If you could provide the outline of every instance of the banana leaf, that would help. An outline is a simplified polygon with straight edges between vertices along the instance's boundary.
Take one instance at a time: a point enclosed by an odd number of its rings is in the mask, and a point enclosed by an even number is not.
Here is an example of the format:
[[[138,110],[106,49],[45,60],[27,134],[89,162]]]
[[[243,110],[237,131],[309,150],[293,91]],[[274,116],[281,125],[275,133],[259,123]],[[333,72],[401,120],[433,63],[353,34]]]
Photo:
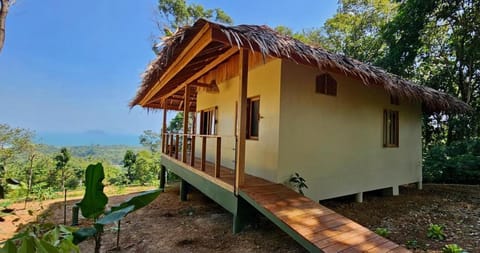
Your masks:
[[[103,226],[109,224],[116,222],[122,219],[128,214],[134,210],[134,205],[131,205],[124,208],[116,210],[104,216],[96,221],[96,225],[98,224]]]
[[[96,235],[97,231],[94,227],[84,227],[86,228],[81,228],[72,233],[73,235],[73,243],[76,245],[87,239]]]
[[[104,211],[106,205],[108,201],[108,198],[103,191],[104,186],[102,182],[104,178],[104,171],[103,167],[101,163],[98,163],[95,165],[92,164],[87,167],[86,172],[85,184],[86,188],[84,197],[78,204],[81,210],[83,216],[87,218],[92,218],[97,219]]]
[[[118,210],[123,209],[129,206],[135,206],[132,210],[127,213],[133,212],[149,204],[158,197],[161,192],[160,189],[155,189],[157,190],[152,190],[143,192],[133,197],[117,206],[113,206],[111,209],[112,213]]]

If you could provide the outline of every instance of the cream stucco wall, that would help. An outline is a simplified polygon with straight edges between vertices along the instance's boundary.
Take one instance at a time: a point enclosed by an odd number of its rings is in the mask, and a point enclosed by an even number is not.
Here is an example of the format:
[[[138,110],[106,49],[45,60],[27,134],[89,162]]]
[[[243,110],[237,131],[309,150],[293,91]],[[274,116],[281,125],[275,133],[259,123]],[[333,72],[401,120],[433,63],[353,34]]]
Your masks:
[[[258,176],[273,181],[277,180],[278,159],[279,121],[280,95],[281,60],[277,59],[260,65],[249,71],[247,97],[260,96],[260,111],[261,119],[259,125],[259,140],[246,140],[246,173]],[[235,104],[238,99],[239,85],[239,79],[236,77],[219,84],[219,93],[208,93],[204,91],[199,91],[197,97],[197,111],[203,110],[217,106],[217,134],[222,136],[222,165],[229,168],[234,168],[235,153],[234,149],[235,145],[234,131],[235,111]],[[214,140],[210,140],[207,145],[207,160],[214,161],[215,145]],[[200,154],[200,148],[201,140],[197,137],[196,144],[196,154]],[[197,113],[197,121],[199,125],[200,120]]]
[[[309,187],[306,191],[306,195],[315,200],[323,199],[421,181],[421,105],[401,100],[399,106],[390,104],[390,98],[384,90],[379,88],[367,88],[358,81],[336,74],[331,74],[338,82],[336,97],[315,93],[315,76],[321,73],[318,69],[295,64],[289,61],[282,61],[279,142],[279,154],[277,182],[285,182],[293,172],[297,172],[306,179]],[[399,110],[399,148],[383,148],[383,113],[384,109]]]

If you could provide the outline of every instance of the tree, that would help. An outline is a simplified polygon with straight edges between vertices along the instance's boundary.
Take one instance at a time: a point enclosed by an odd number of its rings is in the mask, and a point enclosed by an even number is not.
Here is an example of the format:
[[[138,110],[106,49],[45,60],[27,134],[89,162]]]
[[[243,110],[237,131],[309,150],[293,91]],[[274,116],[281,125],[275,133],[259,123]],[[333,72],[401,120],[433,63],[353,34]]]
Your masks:
[[[389,49],[383,61],[384,67],[397,74],[414,79],[419,83],[450,93],[472,106],[474,110],[473,114],[455,115],[436,114],[432,116],[427,115],[425,137],[428,142],[438,138],[431,136],[438,129],[446,129],[439,134],[445,135],[447,143],[480,136],[480,5],[480,1],[468,0],[443,1],[427,0],[408,0],[401,3],[397,15],[387,26],[383,34]],[[438,123],[433,125],[432,120]]]
[[[0,0],[0,52],[2,51],[5,40],[6,26],[6,19],[9,9],[9,7],[16,1],[14,0]]]
[[[141,136],[139,137],[139,141],[141,145],[148,148],[152,153],[158,151],[161,143],[161,135],[151,130],[145,130]]]
[[[168,133],[169,132],[176,133],[180,132],[183,128],[183,119],[184,117],[183,112],[180,112],[175,115],[175,116],[170,122],[167,128]]]
[[[127,176],[130,183],[133,181],[133,176],[132,171],[135,165],[136,161],[136,157],[135,153],[131,150],[127,150],[124,156],[123,163],[124,167],[127,168]]]
[[[201,18],[212,19],[218,22],[228,24],[232,24],[233,22],[232,18],[228,15],[220,8],[210,9],[205,8],[201,5],[192,3],[192,4],[187,3],[186,0],[158,0],[158,8],[160,15],[160,19],[157,23],[158,28],[162,32],[161,36],[170,36],[180,27],[193,24],[197,19]],[[153,50],[158,54],[161,44],[154,40]]]
[[[62,191],[63,189],[64,195],[64,225],[66,225],[66,204],[67,190],[65,186],[65,172],[67,164],[69,161],[71,156],[67,148],[63,147],[60,151],[60,154],[56,155],[54,159],[56,162],[56,169],[61,171]]]
[[[397,4],[389,0],[341,0],[336,14],[327,20],[322,28],[323,36],[319,37],[321,45],[329,51],[345,55],[361,61],[374,64],[382,58],[385,53],[386,45],[381,36],[381,32],[383,28],[396,14]]]
[[[5,124],[0,124],[0,199],[4,199],[5,189],[5,184],[4,180],[9,174],[8,166],[12,165],[12,160],[25,152],[27,147],[31,145],[32,141],[31,141],[34,135],[30,130],[19,128],[10,127],[9,125]]]

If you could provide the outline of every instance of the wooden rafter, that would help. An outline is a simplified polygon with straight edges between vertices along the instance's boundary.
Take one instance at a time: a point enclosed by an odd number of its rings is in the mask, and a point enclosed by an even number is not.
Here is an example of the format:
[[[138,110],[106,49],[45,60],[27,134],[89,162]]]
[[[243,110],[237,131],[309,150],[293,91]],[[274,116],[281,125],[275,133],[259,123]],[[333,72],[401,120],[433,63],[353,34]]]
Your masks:
[[[157,82],[154,86],[145,96],[140,102],[142,106],[147,104],[150,99],[159,91],[179,72],[208,45],[211,41],[211,30],[210,25],[206,24],[200,31],[190,42],[180,54],[174,61]]]
[[[189,84],[195,81],[202,76],[227,59],[239,51],[238,50],[237,48],[231,48],[224,53],[211,62],[199,71],[197,72],[181,84],[167,94],[161,97],[162,100],[167,98],[175,94],[179,91],[183,89],[186,84]]]

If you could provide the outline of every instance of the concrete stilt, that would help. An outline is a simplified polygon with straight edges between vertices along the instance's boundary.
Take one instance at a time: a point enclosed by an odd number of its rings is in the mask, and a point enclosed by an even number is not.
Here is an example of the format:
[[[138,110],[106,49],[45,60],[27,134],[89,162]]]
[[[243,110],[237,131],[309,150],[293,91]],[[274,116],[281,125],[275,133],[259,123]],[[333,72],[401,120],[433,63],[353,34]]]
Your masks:
[[[423,188],[423,183],[424,182],[420,181],[416,183],[417,185],[417,189],[422,190]]]
[[[162,193],[163,192],[165,191],[166,173],[166,169],[162,164],[159,176],[159,187]]]
[[[189,189],[189,185],[188,182],[182,179],[181,182],[180,193],[180,197],[181,201],[187,201],[188,197],[187,199]]]
[[[358,203],[363,203],[363,192],[359,192],[361,193],[357,193],[355,196],[355,201]]]

